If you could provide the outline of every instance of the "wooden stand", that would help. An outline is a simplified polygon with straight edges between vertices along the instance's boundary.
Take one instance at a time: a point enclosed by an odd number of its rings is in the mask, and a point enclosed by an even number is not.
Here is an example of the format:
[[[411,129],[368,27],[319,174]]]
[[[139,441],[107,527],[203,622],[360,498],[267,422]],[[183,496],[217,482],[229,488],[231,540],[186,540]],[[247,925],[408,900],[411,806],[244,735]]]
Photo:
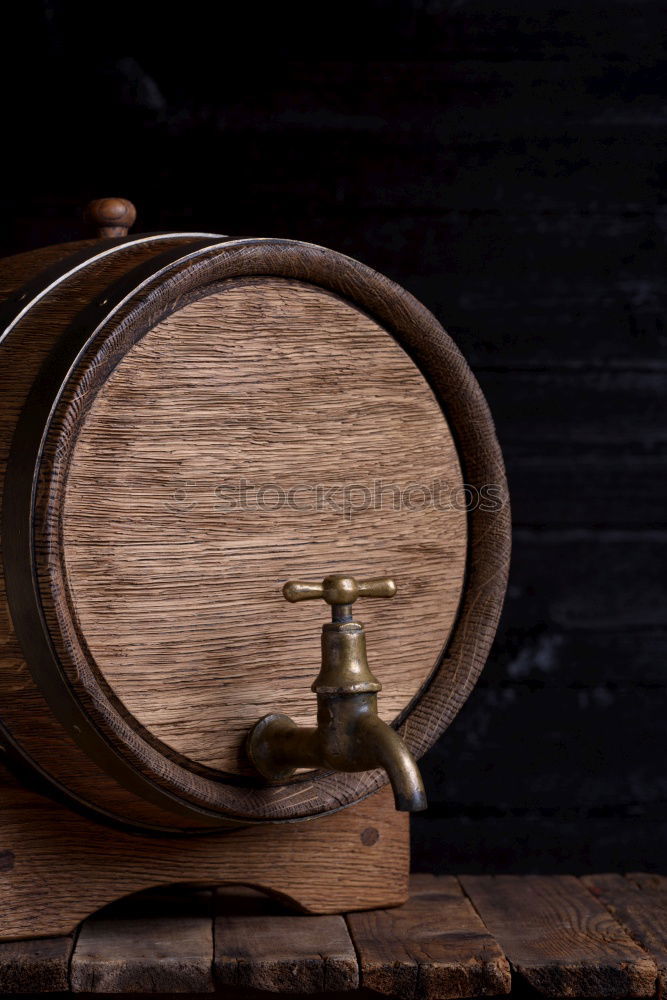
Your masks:
[[[388,787],[354,807],[313,821],[248,827],[223,833],[185,837],[153,837],[119,831],[73,812],[63,805],[23,787],[5,770],[0,771],[0,940],[69,934],[81,919],[108,903],[139,890],[174,883],[213,885],[245,884],[289,901],[305,912],[322,914],[400,905],[408,898],[409,846],[409,816],[395,811],[391,791]]]

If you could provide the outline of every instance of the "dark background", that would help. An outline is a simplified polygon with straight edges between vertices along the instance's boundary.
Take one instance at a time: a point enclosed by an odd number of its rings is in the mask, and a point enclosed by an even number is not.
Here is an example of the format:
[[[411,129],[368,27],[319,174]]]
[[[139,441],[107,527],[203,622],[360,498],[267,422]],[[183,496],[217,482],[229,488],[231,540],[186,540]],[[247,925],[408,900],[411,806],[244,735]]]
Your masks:
[[[432,809],[414,820],[414,867],[439,870],[552,871],[660,869],[667,837],[665,757],[666,543],[664,270],[667,221],[665,4],[650,2],[495,3],[436,0],[323,4],[171,5],[22,0],[4,23],[2,248],[7,253],[82,236],[81,206],[94,196],[129,196],[140,209],[136,230],[184,229],[300,238],[350,253],[406,286],[437,315],[464,351],[489,399],[508,466],[515,524],[513,567],[503,624],[484,677],[449,732],[423,761]]]

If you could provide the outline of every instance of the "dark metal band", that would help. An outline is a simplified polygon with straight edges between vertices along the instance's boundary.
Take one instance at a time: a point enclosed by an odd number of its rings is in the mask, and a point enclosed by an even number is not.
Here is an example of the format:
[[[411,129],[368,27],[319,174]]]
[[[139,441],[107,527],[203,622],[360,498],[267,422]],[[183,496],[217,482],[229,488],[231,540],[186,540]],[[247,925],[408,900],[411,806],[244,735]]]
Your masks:
[[[145,822],[123,820],[116,815],[81,798],[49,774],[26,753],[0,720],[0,753],[7,756],[2,761],[25,786],[66,806],[84,817],[98,821],[102,820],[105,824],[123,832],[153,837],[173,837],[213,835],[227,828],[238,828],[249,825],[249,822],[237,823],[229,819],[223,824],[205,828],[186,828],[163,826],[153,826]]]
[[[220,234],[159,232],[137,236],[131,236],[102,240],[72,254],[45,268],[0,303],[0,345],[13,328],[36,303],[64,280],[94,263],[112,255],[119,250],[130,246],[183,237],[183,239],[221,239]]]

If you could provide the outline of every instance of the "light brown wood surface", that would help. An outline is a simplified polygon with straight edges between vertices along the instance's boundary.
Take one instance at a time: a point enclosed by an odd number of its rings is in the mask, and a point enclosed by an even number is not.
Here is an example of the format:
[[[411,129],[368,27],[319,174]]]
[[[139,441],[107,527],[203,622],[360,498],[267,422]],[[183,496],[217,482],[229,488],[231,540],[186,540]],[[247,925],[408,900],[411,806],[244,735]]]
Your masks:
[[[128,354],[99,393],[81,431],[70,467],[62,524],[66,579],[78,633],[86,637],[86,650],[123,706],[144,728],[184,758],[226,772],[248,771],[242,744],[252,724],[269,711],[285,712],[302,724],[314,724],[316,704],[310,686],[319,668],[319,629],[330,613],[323,601],[291,606],[281,597],[282,582],[295,577],[317,580],[331,572],[348,572],[361,578],[392,574],[399,587],[394,601],[361,600],[354,611],[366,625],[370,664],[383,684],[379,713],[389,722],[404,709],[432,672],[451,629],[461,593],[466,554],[466,512],[452,504],[440,511],[422,498],[437,482],[460,498],[461,474],[456,450],[444,416],[422,374],[395,341],[370,317],[332,294],[308,284],[269,278],[240,282],[185,307],[150,331]],[[345,489],[351,490],[351,510],[296,510],[286,497],[296,490],[295,504],[318,506],[317,488],[334,491],[334,503],[344,504]],[[243,480],[251,484],[247,509],[241,509],[235,486]],[[385,485],[385,496],[357,511],[377,482]],[[266,509],[258,508],[256,491],[266,489]],[[75,664],[77,677],[86,674],[85,663]]]
[[[496,938],[517,974],[543,997],[654,997],[657,972],[655,963],[635,942],[578,880],[571,876],[500,876],[463,876],[459,879],[490,933]]]
[[[12,861],[0,873],[0,939],[70,934],[80,920],[106,904],[140,890],[177,883],[196,883],[202,885],[246,885],[272,892],[308,913],[339,913],[351,909],[404,903],[408,893],[409,849],[408,815],[395,812],[391,791],[386,788],[353,808],[314,821],[273,826],[258,825],[206,836],[152,837],[118,830],[93,821],[23,787],[0,768],[0,829],[3,847]]]
[[[511,988],[509,965],[500,947],[488,932],[453,876],[414,875],[410,881],[410,900],[402,908],[348,914],[348,925],[359,957],[362,986],[381,994],[417,1000],[444,1000],[448,998],[495,996],[509,993]]]
[[[343,916],[297,916],[289,914],[280,904],[268,902],[266,898],[251,890],[223,889],[217,892],[214,932],[214,963],[216,983],[224,989],[231,987],[255,989],[272,993],[291,993],[304,994],[353,990],[359,985],[358,963]]]

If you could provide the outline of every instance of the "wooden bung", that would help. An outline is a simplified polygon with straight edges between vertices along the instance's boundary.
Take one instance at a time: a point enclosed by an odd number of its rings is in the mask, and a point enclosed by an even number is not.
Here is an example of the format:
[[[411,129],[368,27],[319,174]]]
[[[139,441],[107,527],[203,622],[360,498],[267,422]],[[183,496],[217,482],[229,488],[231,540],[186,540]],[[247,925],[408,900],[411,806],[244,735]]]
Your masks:
[[[378,703],[381,718],[397,727],[417,759],[446,729],[472,689],[493,639],[504,593],[509,553],[509,512],[502,460],[486,402],[462,355],[432,315],[402,288],[360,263],[322,247],[281,239],[237,239],[196,232],[125,236],[136,214],[130,203],[102,198],[87,213],[107,239],[47,248],[4,260],[0,285],[0,465],[4,484],[0,597],[0,719],[5,747],[69,804],[133,829],[171,832],[222,829],[248,824],[312,819],[359,802],[388,781],[383,769],[352,773],[303,769],[287,781],[266,782],[250,766],[243,746],[249,729],[267,712],[284,712],[300,724],[314,724],[315,698],[310,688],[319,666],[319,632],[327,611],[321,601],[292,606],[281,597],[287,578],[321,579],[329,573],[394,577],[399,589],[394,601],[362,601],[358,611],[366,627],[370,665],[383,686]]]
[[[90,202],[86,208],[85,217],[87,223],[95,229],[99,238],[125,237],[136,221],[136,210],[132,202],[121,198],[102,198]]]

